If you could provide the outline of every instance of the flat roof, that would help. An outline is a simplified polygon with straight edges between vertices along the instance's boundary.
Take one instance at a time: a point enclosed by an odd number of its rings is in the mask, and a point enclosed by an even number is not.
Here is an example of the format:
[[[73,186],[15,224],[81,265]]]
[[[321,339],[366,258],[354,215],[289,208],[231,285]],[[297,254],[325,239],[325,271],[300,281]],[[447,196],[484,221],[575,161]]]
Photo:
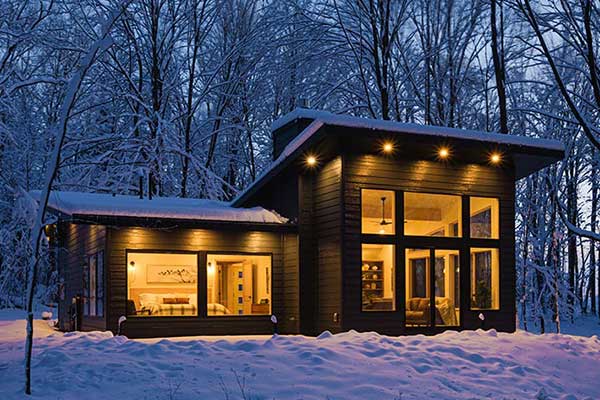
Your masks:
[[[510,134],[506,134],[445,127],[410,123],[405,123],[387,120],[382,120],[335,114],[329,112],[302,108],[297,109],[274,121],[271,128],[274,132],[298,119],[307,119],[320,122],[326,125],[331,125],[341,127],[364,129],[380,131],[402,133],[407,135],[414,134],[457,139],[481,141],[481,142],[533,147],[543,149],[565,151],[564,145],[561,141],[549,139],[521,136]]]
[[[245,208],[232,207],[231,203],[204,199],[181,198],[165,197],[141,198],[134,196],[61,191],[52,191],[49,196],[48,207],[63,214],[74,217],[78,216],[125,217],[163,219],[225,222],[238,223],[275,224],[285,224],[289,221],[275,212],[267,210],[261,207]],[[32,191],[32,196],[38,201],[41,195],[41,191]]]
[[[406,140],[416,137],[452,139],[484,144],[494,144],[510,147],[515,163],[530,164],[527,168],[522,169],[517,168],[516,178],[518,179],[528,175],[533,170],[537,170],[564,157],[565,146],[561,141],[549,139],[462,129],[373,119],[344,115],[339,115],[324,111],[302,108],[298,108],[273,122],[271,131],[277,131],[298,120],[305,120],[309,122],[308,126],[288,143],[279,156],[259,175],[255,181],[238,194],[232,201],[232,205],[240,205],[252,194],[258,190],[285,167],[289,162],[300,154],[307,147],[317,141],[318,133],[326,126],[346,128],[354,130],[364,130],[376,133],[393,133],[400,141],[404,135]]]

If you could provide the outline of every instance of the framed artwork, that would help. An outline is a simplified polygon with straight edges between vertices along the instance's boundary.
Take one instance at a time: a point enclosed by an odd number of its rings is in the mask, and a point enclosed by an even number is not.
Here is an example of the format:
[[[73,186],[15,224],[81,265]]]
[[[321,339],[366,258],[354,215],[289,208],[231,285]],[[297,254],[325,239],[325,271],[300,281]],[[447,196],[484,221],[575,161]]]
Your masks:
[[[150,264],[148,264],[146,271],[146,279],[147,283],[196,283],[198,273],[197,266],[193,265]]]

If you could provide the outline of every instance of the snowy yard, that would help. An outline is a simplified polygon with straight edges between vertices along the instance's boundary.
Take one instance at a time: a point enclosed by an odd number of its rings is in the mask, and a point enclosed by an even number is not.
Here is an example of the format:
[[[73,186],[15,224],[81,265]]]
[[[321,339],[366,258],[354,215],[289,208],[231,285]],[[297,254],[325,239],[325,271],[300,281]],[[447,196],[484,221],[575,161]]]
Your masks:
[[[446,333],[436,336],[387,337],[372,333],[322,334],[318,339],[295,336],[235,338],[186,338],[151,340],[131,340],[106,333],[54,333],[44,321],[37,320],[33,367],[33,398],[54,399],[198,399],[466,399],[600,399],[600,341],[596,336],[586,337],[550,334],[540,336],[526,333],[506,334],[489,331]],[[20,313],[0,311],[0,399],[23,399],[23,349],[24,321]]]

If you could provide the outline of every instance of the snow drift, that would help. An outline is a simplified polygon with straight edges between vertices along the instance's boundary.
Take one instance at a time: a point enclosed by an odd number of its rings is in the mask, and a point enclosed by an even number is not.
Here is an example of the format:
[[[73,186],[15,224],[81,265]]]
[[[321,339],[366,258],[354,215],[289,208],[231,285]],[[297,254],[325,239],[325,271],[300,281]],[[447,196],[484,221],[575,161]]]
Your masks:
[[[132,340],[107,333],[54,333],[35,339],[33,365],[33,398],[46,399],[195,399],[268,399],[482,399],[599,399],[600,342],[596,336],[588,338],[554,334],[538,335],[525,333],[507,334],[491,331],[461,332],[449,332],[435,336],[388,337],[373,333],[351,332],[333,335],[326,332],[315,339],[300,336],[199,338]],[[15,322],[0,322],[0,397],[9,400],[23,398],[22,341],[16,335]]]

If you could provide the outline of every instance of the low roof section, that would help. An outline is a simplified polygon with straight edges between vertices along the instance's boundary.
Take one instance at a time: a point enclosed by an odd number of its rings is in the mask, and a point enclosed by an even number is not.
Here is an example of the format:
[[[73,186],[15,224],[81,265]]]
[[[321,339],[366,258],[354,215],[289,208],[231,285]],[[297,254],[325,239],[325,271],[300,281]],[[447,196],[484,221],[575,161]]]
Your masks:
[[[299,108],[275,121],[272,126],[274,138],[290,136],[289,142],[278,152],[274,153],[274,160],[251,185],[241,192],[231,203],[235,206],[245,205],[263,187],[276,177],[288,167],[305,168],[301,155],[320,153],[325,159],[340,153],[342,148],[351,148],[373,153],[377,152],[375,144],[385,140],[391,140],[400,146],[398,155],[436,159],[431,149],[440,145],[449,145],[454,151],[454,159],[464,162],[485,164],[490,151],[499,151],[505,160],[504,166],[512,169],[515,179],[520,179],[529,175],[564,158],[565,148],[561,141],[549,139],[435,126],[431,126],[334,114],[329,112]]]
[[[285,218],[272,211],[267,210],[261,207],[245,208],[237,208],[226,202],[202,199],[164,197],[142,198],[136,196],[90,193],[62,191],[51,191],[48,202],[48,208],[58,214],[61,219],[77,223],[119,226],[133,226],[157,228],[177,228],[234,229],[269,231],[289,231],[294,229],[294,225]],[[41,191],[32,191],[32,196],[39,201]]]

